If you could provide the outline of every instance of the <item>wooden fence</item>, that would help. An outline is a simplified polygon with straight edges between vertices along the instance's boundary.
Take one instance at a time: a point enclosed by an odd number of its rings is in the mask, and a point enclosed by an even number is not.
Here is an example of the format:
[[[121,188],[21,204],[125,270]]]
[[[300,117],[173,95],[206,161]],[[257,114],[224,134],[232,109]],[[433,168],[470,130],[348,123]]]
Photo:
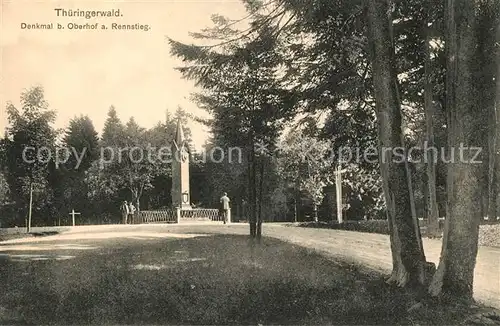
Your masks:
[[[187,210],[182,210],[180,211],[181,215],[180,217],[184,219],[190,219],[194,220],[207,219],[214,221],[216,221],[223,220],[219,218],[219,210],[217,209],[213,209],[195,208],[197,209]]]
[[[170,209],[166,209],[164,210],[144,211],[140,211],[138,215],[137,224],[146,223],[177,223],[177,217],[176,210]]]
[[[147,223],[179,223],[181,219],[191,221],[201,220],[222,221],[222,216],[219,216],[219,209],[214,209],[196,208],[188,210],[176,209],[166,209],[158,210],[140,211],[135,221],[136,224]],[[229,222],[230,220],[230,212],[229,214]]]

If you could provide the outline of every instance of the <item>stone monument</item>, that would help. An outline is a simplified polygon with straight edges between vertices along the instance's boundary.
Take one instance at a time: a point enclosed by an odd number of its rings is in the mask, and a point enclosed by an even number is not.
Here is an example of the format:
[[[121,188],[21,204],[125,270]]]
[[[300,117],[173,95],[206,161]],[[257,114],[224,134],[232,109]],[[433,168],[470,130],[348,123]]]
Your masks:
[[[189,175],[189,151],[184,135],[180,119],[178,119],[176,133],[172,146],[172,185],[171,194],[173,207],[177,207],[183,209],[192,209],[190,202]]]

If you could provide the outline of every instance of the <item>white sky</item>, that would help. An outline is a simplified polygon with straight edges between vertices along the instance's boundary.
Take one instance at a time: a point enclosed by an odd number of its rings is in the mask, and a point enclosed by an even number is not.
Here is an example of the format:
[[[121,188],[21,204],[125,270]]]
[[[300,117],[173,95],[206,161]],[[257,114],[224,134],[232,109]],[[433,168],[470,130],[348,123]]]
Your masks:
[[[243,5],[238,1],[168,1],[164,0],[150,1],[113,1],[99,0],[47,1],[1,0],[0,41],[1,46],[0,97],[0,129],[2,133],[7,124],[5,108],[9,101],[19,108],[19,97],[23,89],[38,84],[44,86],[46,99],[51,109],[55,109],[58,115],[55,127],[60,128],[66,127],[70,119],[81,114],[87,114],[92,120],[98,132],[102,131],[108,108],[114,105],[121,120],[125,123],[132,115],[142,127],[151,127],[165,118],[166,108],[173,112],[179,105],[194,114],[206,116],[205,112],[189,101],[189,94],[195,90],[193,82],[181,79],[181,75],[172,69],[182,63],[170,55],[165,36],[184,42],[191,42],[188,32],[196,32],[211,25],[210,16],[217,13],[235,20],[245,16]],[[96,22],[109,25],[113,22],[128,24],[150,24],[151,30],[147,32],[130,30],[126,31],[108,30],[36,30],[20,29],[22,23],[60,23],[66,26],[69,21],[82,24]],[[120,9],[123,17],[101,17],[88,20],[82,17],[57,17],[54,8],[89,10]],[[199,149],[207,137],[207,133],[200,125],[191,123],[195,145]]]

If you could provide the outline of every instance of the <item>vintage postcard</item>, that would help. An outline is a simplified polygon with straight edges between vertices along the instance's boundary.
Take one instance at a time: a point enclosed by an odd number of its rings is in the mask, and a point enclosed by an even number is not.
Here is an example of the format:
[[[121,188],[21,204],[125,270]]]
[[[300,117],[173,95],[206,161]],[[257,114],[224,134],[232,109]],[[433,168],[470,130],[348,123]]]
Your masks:
[[[0,325],[496,325],[500,323],[500,0],[119,0],[0,0]]]

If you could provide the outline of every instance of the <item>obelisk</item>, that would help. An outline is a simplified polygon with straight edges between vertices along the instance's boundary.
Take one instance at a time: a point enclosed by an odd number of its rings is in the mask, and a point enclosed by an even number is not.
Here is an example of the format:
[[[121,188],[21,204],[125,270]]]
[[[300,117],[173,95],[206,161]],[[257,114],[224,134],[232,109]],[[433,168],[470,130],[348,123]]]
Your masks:
[[[189,177],[189,151],[184,135],[180,119],[178,119],[176,133],[172,146],[172,190],[171,188],[172,203],[173,207],[179,207],[182,209],[192,209],[190,202]]]

